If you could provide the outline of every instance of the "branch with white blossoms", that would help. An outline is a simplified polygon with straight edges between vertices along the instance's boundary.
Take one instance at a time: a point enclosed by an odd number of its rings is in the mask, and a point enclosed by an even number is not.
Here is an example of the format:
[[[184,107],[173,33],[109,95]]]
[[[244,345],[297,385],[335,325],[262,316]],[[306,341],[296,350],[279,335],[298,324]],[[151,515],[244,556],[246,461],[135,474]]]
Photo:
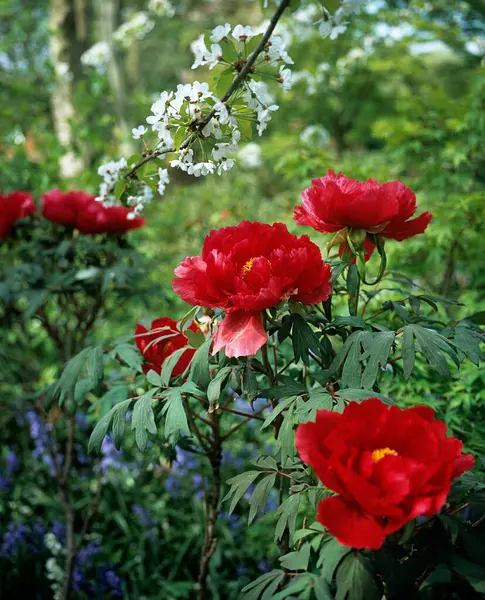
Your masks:
[[[133,206],[135,214],[143,210],[147,188],[162,195],[170,181],[167,165],[196,177],[213,174],[220,174],[231,169],[236,161],[230,156],[237,152],[241,137],[251,138],[253,122],[261,136],[271,118],[271,113],[278,109],[265,80],[279,84],[285,92],[291,87],[291,72],[286,65],[293,64],[282,38],[272,35],[279,20],[292,0],[282,0],[264,31],[239,24],[233,28],[228,24],[216,27],[206,38],[202,37],[192,44],[195,59],[192,69],[207,65],[211,71],[216,67],[215,86],[211,91],[208,83],[196,81],[191,84],[179,84],[175,92],[164,91],[153,105],[146,122],[149,127],[141,125],[133,129],[133,138],[142,140],[144,147],[143,152],[127,159],[102,165],[98,172],[103,178],[98,199],[104,202],[122,201]],[[139,190],[140,183],[146,187],[142,195]]]

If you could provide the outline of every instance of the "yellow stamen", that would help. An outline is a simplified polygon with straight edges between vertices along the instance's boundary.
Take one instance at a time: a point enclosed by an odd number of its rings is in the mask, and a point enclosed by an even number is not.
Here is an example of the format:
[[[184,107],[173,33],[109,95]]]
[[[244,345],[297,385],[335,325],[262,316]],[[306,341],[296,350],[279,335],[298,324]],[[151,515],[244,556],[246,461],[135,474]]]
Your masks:
[[[388,447],[384,447],[386,448],[381,448],[377,449],[372,452],[372,460],[375,464],[376,463],[383,459],[385,456],[389,455],[398,456],[398,453],[394,450]]]
[[[245,273],[249,272],[251,270],[255,257],[249,259],[242,268],[242,271]]]

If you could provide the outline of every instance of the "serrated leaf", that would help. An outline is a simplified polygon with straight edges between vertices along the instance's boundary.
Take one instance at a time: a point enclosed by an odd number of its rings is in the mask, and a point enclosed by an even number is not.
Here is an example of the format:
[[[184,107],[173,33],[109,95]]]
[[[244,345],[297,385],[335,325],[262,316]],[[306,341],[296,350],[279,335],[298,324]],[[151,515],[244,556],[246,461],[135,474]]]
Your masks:
[[[395,336],[395,332],[380,332],[374,334],[370,337],[366,337],[366,352],[368,355],[368,361],[363,373],[359,388],[371,389],[378,377],[379,367],[384,367],[387,362]]]
[[[320,356],[320,347],[317,339],[312,329],[300,314],[294,313],[292,315],[293,324],[292,331],[292,337],[293,349],[296,363],[298,362],[301,358],[306,365],[310,365],[310,356],[309,351],[312,351],[316,356]]]
[[[132,399],[128,399],[113,407],[106,415],[99,420],[89,439],[88,446],[88,453],[99,452],[104,438],[108,431],[115,412],[126,405],[128,410],[129,405],[132,401]]]
[[[272,473],[262,478],[255,487],[249,502],[250,508],[248,519],[248,525],[252,523],[257,514],[258,510],[264,512],[267,502],[269,494],[274,486],[276,478],[276,473]]]
[[[291,552],[279,558],[282,568],[292,571],[303,570],[307,570],[310,556],[310,544],[304,543],[301,547],[299,551]]]
[[[309,421],[315,421],[317,410],[332,410],[333,404],[333,397],[322,387],[312,390],[307,401],[302,398],[298,398],[295,413],[295,415],[298,419],[299,423],[305,423]]]
[[[132,418],[132,428],[135,432],[135,440],[138,447],[142,451],[145,449],[148,438],[148,433],[155,434],[157,433],[157,428],[155,422],[152,404],[152,397],[156,390],[151,390],[149,391],[135,402]]]
[[[179,437],[181,432],[185,435],[190,435],[190,429],[188,424],[187,417],[183,403],[181,388],[172,388],[167,392],[165,402],[162,410],[162,414],[165,415],[164,432],[166,438],[174,445]]]
[[[100,391],[101,385],[103,381],[104,375],[103,350],[101,346],[96,346],[88,353],[87,360],[87,370],[89,379],[90,379],[92,388],[97,395]]]
[[[404,379],[407,381],[411,375],[414,367],[415,361],[415,356],[414,335],[412,329],[408,326],[403,327],[403,335],[401,353],[402,351],[403,369]]]
[[[56,388],[56,392],[59,396],[59,405],[62,405],[66,398],[74,399],[76,384],[85,366],[89,354],[93,347],[87,347],[69,361],[66,365],[62,373]]]
[[[192,358],[189,377],[201,390],[205,391],[209,385],[210,381],[209,356],[210,347],[212,343],[212,339],[209,339],[197,349]]]
[[[293,403],[295,402],[297,398],[296,396],[293,396],[280,401],[277,405],[270,413],[263,423],[260,429],[263,429],[270,425],[278,415],[282,413],[282,411],[289,407]]]
[[[298,509],[301,497],[301,494],[291,494],[278,508],[276,514],[279,518],[275,530],[275,535],[274,537],[275,541],[280,540],[285,530],[288,529],[290,537],[294,537],[296,526],[296,521],[298,514]]]
[[[270,594],[269,598],[271,598],[272,593],[276,590],[285,576],[284,572],[280,570],[274,570],[269,573],[264,574],[258,578],[258,579],[244,587],[242,590],[243,595],[241,600],[263,600],[262,595],[267,589]]]
[[[235,507],[246,492],[249,487],[261,473],[261,471],[256,471],[248,471],[238,475],[228,480],[227,482],[231,487],[230,489],[222,501],[223,502],[227,501],[232,496],[230,507],[229,505],[228,515],[231,515]]]
[[[216,405],[219,401],[221,395],[221,391],[231,372],[233,368],[228,366],[222,368],[217,374],[215,378],[209,383],[207,390],[207,395],[209,402],[210,406]]]
[[[343,559],[337,570],[336,577],[337,590],[335,600],[381,600],[382,593],[375,579],[370,561],[358,552],[352,552]]]
[[[164,360],[161,371],[160,376],[160,386],[165,387],[169,386],[172,377],[172,373],[175,367],[183,354],[187,351],[187,347],[186,347],[175,350],[167,359]]]
[[[123,344],[116,347],[113,352],[117,356],[130,367],[135,369],[140,372],[142,372],[141,366],[143,362],[143,359],[139,352],[132,346],[127,344]]]
[[[293,418],[294,404],[291,404],[288,409],[281,424],[278,434],[277,440],[278,440],[280,447],[281,464],[284,466],[288,458],[293,459],[295,455],[295,449],[293,425]]]

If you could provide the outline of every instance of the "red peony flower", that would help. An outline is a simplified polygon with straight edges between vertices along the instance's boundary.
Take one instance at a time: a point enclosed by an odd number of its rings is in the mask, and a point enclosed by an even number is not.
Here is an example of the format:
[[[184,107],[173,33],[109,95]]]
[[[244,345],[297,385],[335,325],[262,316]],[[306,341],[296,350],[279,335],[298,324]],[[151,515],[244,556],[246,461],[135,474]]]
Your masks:
[[[4,195],[0,194],[0,241],[6,238],[15,222],[28,216],[36,212],[36,208],[30,193],[21,191],[16,191]]]
[[[318,519],[340,543],[357,548],[379,549],[387,536],[418,516],[433,516],[445,504],[452,480],[473,466],[474,460],[470,454],[462,455],[462,441],[447,436],[445,423],[435,419],[433,409],[423,406],[404,409],[386,405],[375,397],[361,403],[351,402],[341,414],[326,410],[317,411],[316,423],[299,424],[296,434],[296,445],[302,460],[313,468],[321,481],[338,495],[322,500],[318,507]]]
[[[298,237],[289,233],[285,225],[278,223],[272,225],[245,221],[236,226],[212,231],[205,240],[201,256],[187,257],[175,271],[176,277],[173,281],[173,289],[186,303],[212,308],[222,307],[227,313],[217,330],[213,349],[214,353],[224,348],[228,357],[253,355],[263,346],[267,339],[261,316],[262,311],[290,298],[305,304],[313,304],[326,300],[331,292],[330,280],[331,268],[323,262],[319,248],[306,236]]]
[[[142,227],[146,221],[142,217],[128,218],[131,209],[123,206],[108,207],[97,201],[94,196],[84,191],[73,191],[65,192],[55,189],[43,194],[43,202],[42,215],[50,221],[74,227],[84,234],[111,233],[119,233]]]
[[[324,177],[312,180],[312,186],[302,192],[302,206],[294,207],[294,220],[300,225],[310,226],[322,233],[333,233],[346,228],[359,229],[400,241],[424,232],[432,218],[431,213],[425,212],[411,220],[417,209],[415,194],[400,181],[393,181],[382,184],[372,179],[362,182],[347,178],[341,172],[337,175],[330,169]]]
[[[167,317],[163,317],[152,321],[150,330],[147,330],[142,324],[137,324],[135,332],[135,341],[136,345],[142,354],[146,362],[143,366],[143,370],[146,374],[149,370],[153,370],[160,374],[162,366],[165,360],[177,350],[181,349],[189,345],[188,339],[177,327],[177,321]],[[173,377],[177,376],[183,373],[189,364],[195,352],[196,349],[188,347],[186,351],[182,353],[172,372]],[[194,321],[189,328],[193,332],[199,331],[197,325]],[[154,343],[150,343],[163,337],[164,339]]]

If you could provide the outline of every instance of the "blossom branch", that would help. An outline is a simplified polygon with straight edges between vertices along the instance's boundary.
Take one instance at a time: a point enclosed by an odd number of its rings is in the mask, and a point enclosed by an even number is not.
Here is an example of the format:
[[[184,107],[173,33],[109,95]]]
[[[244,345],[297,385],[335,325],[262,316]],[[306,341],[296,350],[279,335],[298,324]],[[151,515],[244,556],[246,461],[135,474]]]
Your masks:
[[[291,0],[282,0],[272,17],[269,24],[258,45],[248,58],[244,65],[227,90],[221,98],[221,103],[226,103],[235,92],[241,87],[247,76],[250,72],[260,54],[262,53],[284,11],[289,7]],[[144,157],[129,170],[122,178],[127,179],[136,177],[136,173],[142,166],[155,159],[161,156],[172,152],[176,152],[178,148],[172,147],[152,151]],[[197,123],[197,131],[202,131],[216,115],[217,110],[214,107],[208,114]],[[186,139],[181,144],[178,150],[183,150],[187,149],[195,138],[195,133],[190,133]]]

